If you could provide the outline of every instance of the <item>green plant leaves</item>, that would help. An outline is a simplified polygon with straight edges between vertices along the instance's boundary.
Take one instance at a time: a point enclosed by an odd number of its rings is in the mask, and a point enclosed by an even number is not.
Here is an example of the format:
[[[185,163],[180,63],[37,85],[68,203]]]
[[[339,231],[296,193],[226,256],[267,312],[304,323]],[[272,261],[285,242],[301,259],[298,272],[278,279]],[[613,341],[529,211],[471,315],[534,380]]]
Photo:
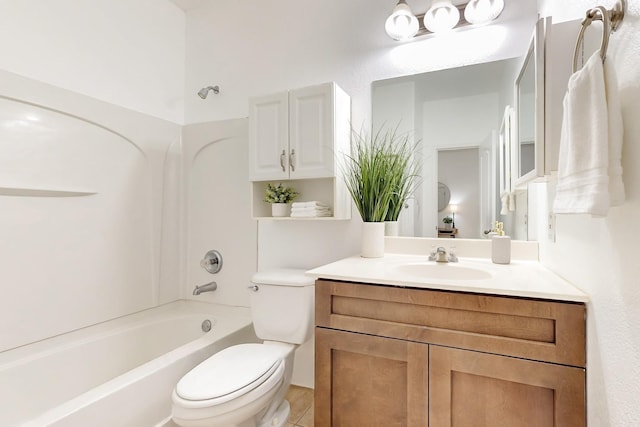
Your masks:
[[[397,128],[384,132],[381,128],[371,140],[366,133],[352,130],[352,154],[345,156],[344,174],[347,188],[363,220],[367,222],[396,221],[406,200],[413,194],[419,181],[418,164],[415,153],[416,145],[408,134],[397,134]]]
[[[265,193],[264,201],[268,203],[290,203],[296,198],[298,194],[293,188],[289,187],[284,187],[282,183],[279,183],[276,187],[272,183],[268,183]]]

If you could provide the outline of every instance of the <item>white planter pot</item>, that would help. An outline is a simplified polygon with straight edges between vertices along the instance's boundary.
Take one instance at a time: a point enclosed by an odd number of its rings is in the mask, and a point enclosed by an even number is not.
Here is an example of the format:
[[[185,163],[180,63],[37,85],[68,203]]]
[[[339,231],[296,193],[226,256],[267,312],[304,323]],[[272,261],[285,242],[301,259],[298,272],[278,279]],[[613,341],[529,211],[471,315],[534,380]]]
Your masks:
[[[364,222],[362,230],[362,237],[361,256],[368,258],[378,258],[384,256],[384,240],[385,226],[384,222]]]
[[[399,234],[399,222],[397,221],[386,221],[384,222],[385,226],[385,236],[398,236]]]
[[[272,216],[275,217],[285,217],[289,216],[289,204],[285,203],[273,203],[271,204],[272,208]]]

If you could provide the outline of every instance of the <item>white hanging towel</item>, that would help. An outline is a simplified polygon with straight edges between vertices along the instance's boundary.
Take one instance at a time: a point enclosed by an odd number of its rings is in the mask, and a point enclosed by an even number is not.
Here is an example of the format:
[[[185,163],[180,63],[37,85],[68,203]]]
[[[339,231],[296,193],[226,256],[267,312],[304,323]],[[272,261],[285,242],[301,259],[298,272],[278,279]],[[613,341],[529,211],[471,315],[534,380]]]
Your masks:
[[[622,163],[621,165],[624,130],[623,126],[622,113],[618,83],[613,61],[605,61],[604,67],[606,95],[607,97],[609,149],[609,165],[608,167],[610,206],[619,206],[623,204],[626,198],[624,185],[622,177],[623,172]]]
[[[513,192],[504,191],[500,193],[501,204],[501,208],[500,215],[507,215],[515,211],[515,206],[516,194]]]
[[[614,71],[609,65],[605,70],[598,50],[588,60],[582,69],[573,74],[569,80],[567,92],[564,99],[564,108],[559,157],[558,183],[553,208],[554,212],[559,214],[584,213],[596,216],[606,216],[610,206],[624,202],[624,189],[622,181],[621,155],[622,145],[622,123],[617,84]]]

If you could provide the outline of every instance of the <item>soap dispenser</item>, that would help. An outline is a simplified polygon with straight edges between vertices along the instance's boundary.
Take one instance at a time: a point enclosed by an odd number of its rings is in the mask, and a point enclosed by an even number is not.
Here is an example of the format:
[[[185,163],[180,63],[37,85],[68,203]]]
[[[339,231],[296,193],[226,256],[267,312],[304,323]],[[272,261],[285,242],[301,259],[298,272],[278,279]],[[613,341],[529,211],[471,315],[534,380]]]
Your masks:
[[[495,235],[492,236],[492,262],[498,264],[509,264],[511,255],[511,240],[510,236],[505,236],[503,228],[503,223],[496,220],[495,227]]]

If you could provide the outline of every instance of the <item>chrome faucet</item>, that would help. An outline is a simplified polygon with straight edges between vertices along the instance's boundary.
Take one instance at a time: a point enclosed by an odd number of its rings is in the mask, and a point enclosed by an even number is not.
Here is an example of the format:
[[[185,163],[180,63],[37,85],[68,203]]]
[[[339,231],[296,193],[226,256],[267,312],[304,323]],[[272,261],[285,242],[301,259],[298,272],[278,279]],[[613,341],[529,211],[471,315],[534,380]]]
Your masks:
[[[428,260],[430,261],[443,262],[450,262],[454,263],[459,261],[453,250],[453,248],[450,249],[448,253],[444,247],[438,247],[430,253]]]
[[[193,295],[199,295],[204,292],[212,292],[216,290],[217,288],[217,284],[215,281],[204,285],[196,286],[195,287],[193,291]]]

